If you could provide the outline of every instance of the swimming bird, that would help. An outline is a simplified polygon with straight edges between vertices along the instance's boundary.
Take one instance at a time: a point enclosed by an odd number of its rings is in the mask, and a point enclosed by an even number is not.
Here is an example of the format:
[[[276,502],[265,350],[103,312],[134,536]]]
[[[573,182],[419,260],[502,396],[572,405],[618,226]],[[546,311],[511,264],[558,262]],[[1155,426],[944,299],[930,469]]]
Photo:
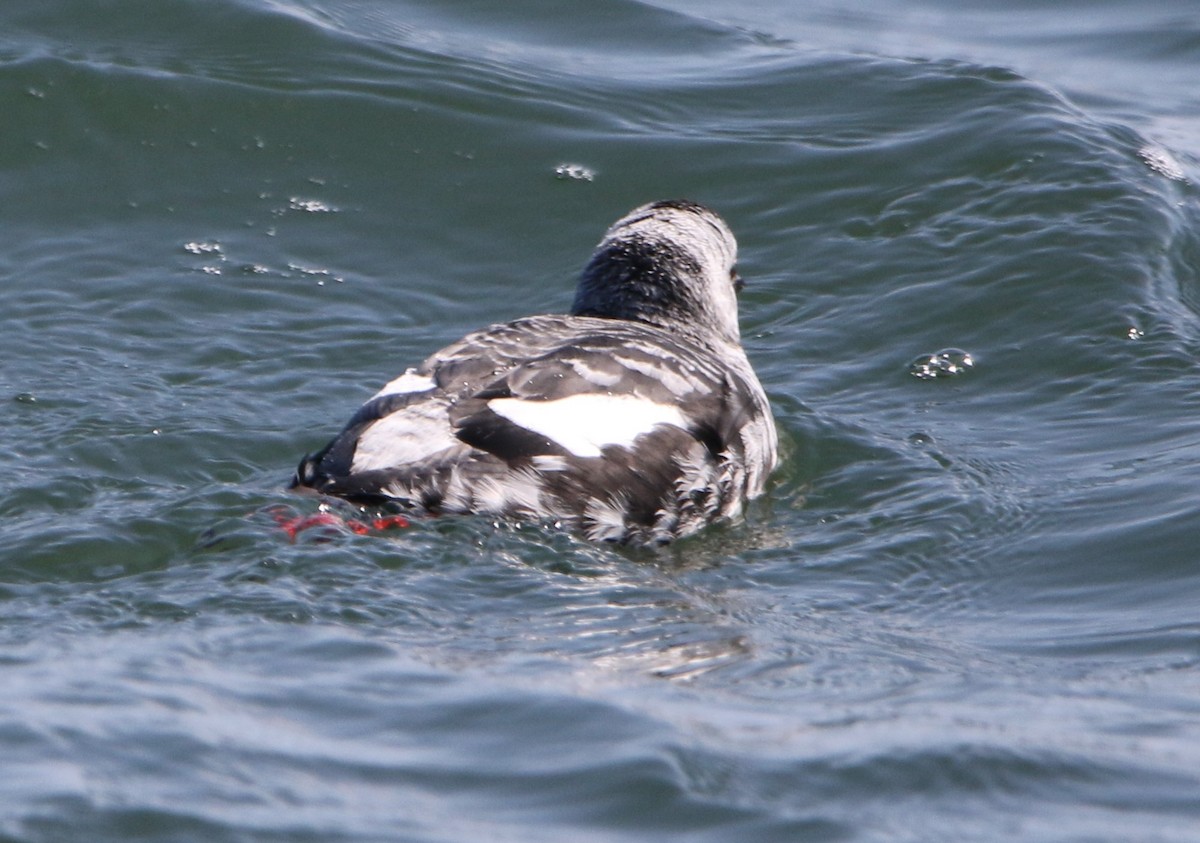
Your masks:
[[[364,404],[330,443],[301,461],[291,486],[370,505],[390,503],[429,513],[482,513],[519,519],[549,519],[593,539],[642,544],[665,542],[694,533],[716,520],[740,520],[745,502],[760,495],[777,459],[777,435],[767,397],[741,346],[737,308],[736,239],[720,216],[696,202],[672,200],[640,206],[616,221],[607,231],[580,276],[572,309],[568,315],[537,315],[483,328],[444,348],[389,382]]]

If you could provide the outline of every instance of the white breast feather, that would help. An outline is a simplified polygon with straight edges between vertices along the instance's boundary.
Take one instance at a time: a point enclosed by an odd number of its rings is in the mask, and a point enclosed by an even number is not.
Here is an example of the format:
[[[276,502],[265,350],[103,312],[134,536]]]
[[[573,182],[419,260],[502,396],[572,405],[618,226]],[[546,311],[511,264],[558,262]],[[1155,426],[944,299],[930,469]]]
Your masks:
[[[417,374],[414,369],[410,368],[388,383],[372,398],[376,398],[387,395],[423,392],[434,389],[436,385],[432,378],[425,375]]]
[[[586,533],[591,540],[619,540],[626,532],[624,502],[619,500],[606,500],[598,498],[588,501],[583,516]]]
[[[445,407],[436,403],[419,403],[384,417],[367,428],[358,440],[351,468],[352,473],[391,468],[419,462],[452,449],[465,450],[465,446],[454,436],[447,425]]]
[[[753,499],[760,495],[767,477],[774,468],[776,460],[776,435],[773,427],[765,417],[759,417],[748,423],[740,432],[744,455],[743,460],[746,472],[746,496]]]
[[[535,516],[545,510],[541,495],[541,487],[536,476],[529,471],[510,471],[499,477],[481,477],[475,480],[470,489],[470,507],[471,511],[501,514],[515,514],[527,516]]]
[[[491,400],[487,405],[497,414],[528,430],[541,434],[578,457],[599,457],[603,447],[612,445],[629,446],[640,436],[663,424],[686,428],[687,424],[677,407],[657,403],[634,396],[582,394],[546,401],[500,398]]]

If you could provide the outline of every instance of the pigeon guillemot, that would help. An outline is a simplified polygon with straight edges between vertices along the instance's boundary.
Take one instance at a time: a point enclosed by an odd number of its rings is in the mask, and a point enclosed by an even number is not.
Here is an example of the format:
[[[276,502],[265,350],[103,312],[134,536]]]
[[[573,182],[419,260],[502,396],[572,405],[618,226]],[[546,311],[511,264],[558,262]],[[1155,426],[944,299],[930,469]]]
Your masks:
[[[595,540],[659,543],[693,533],[715,520],[738,520],[746,500],[759,496],[776,462],[777,435],[767,398],[741,346],[737,310],[736,240],[725,222],[711,210],[689,201],[661,201],[637,208],[612,224],[582,273],[570,314],[533,316],[475,331],[398,376],[363,405],[335,439],[300,463],[291,486],[367,504],[395,503],[429,513],[478,513],[557,521]]]

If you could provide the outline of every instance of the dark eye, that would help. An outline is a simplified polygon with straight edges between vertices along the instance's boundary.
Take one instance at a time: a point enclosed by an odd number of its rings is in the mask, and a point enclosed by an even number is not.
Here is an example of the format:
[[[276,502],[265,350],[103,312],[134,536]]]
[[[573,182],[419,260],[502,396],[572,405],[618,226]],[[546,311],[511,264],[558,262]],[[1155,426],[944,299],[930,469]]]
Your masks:
[[[744,281],[737,272],[736,267],[730,270],[730,278],[735,292],[741,292],[745,285]]]

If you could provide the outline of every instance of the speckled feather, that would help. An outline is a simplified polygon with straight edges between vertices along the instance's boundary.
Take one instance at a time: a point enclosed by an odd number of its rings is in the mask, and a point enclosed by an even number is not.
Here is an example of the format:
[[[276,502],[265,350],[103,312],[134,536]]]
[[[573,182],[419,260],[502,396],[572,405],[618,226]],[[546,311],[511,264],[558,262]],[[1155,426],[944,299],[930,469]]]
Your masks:
[[[697,531],[716,519],[739,519],[745,500],[759,495],[776,459],[776,434],[766,397],[738,341],[734,267],[736,244],[724,223],[712,212],[691,202],[664,202],[638,208],[612,225],[583,274],[572,314],[530,317],[476,331],[396,378],[359,409],[338,437],[301,463],[292,485],[364,503],[394,502],[431,512],[482,513],[557,520],[597,540],[663,542]]]

